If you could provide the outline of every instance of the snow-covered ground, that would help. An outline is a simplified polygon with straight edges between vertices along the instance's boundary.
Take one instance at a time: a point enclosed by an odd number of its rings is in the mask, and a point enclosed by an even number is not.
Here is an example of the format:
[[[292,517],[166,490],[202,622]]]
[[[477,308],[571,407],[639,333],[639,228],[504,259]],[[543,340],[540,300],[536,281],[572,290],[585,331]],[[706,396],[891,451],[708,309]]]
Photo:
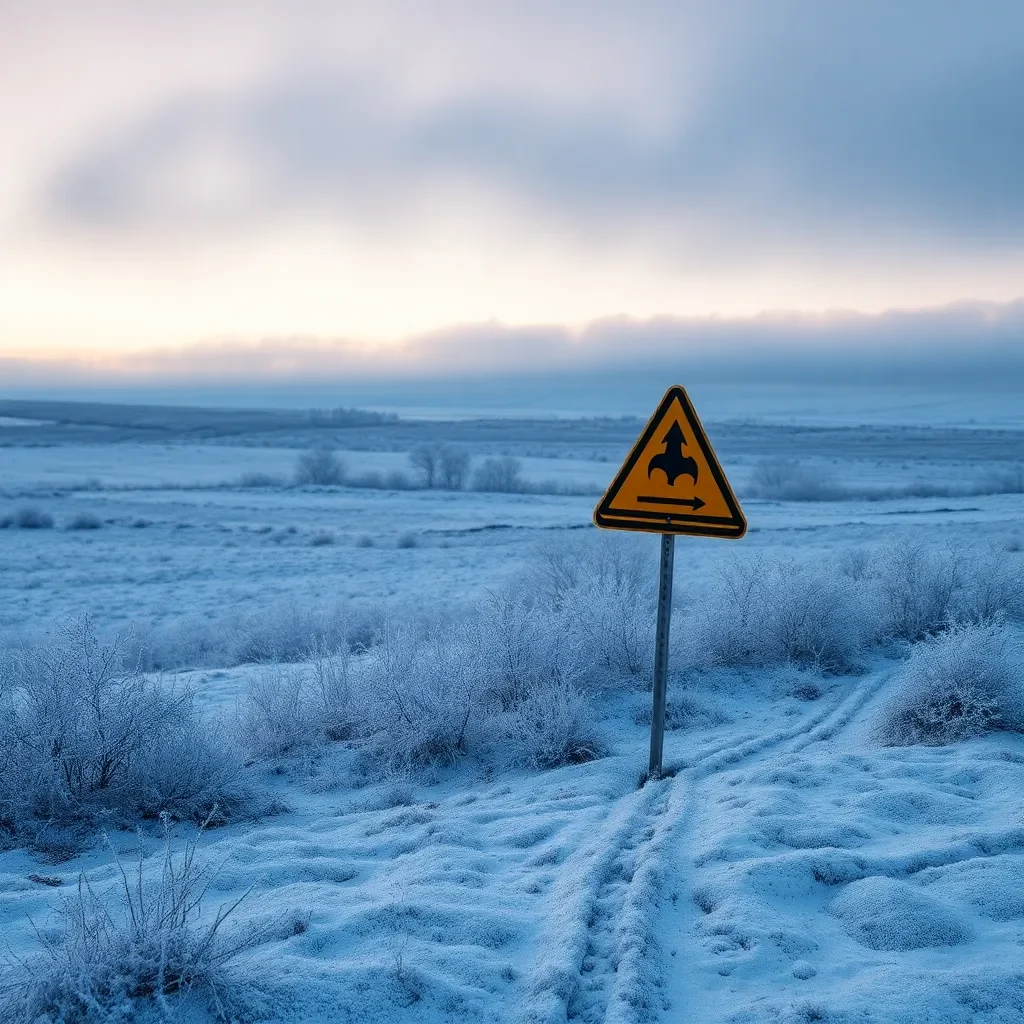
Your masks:
[[[836,676],[788,665],[734,669],[673,665],[669,698],[687,702],[665,741],[670,777],[639,787],[646,764],[650,696],[641,685],[605,693],[595,703],[604,756],[543,771],[478,756],[410,775],[358,770],[359,746],[345,741],[252,766],[275,811],[207,831],[200,854],[218,869],[204,905],[209,913],[249,892],[234,918],[277,927],[235,964],[234,1019],[291,1022],[487,1021],[842,1022],[1010,1024],[1024,1018],[1024,736],[1006,731],[943,746],[881,747],[873,729],[899,678],[904,650],[873,646],[857,672]],[[78,442],[30,448],[15,440],[23,426],[2,423],[8,447],[0,448],[0,514],[29,504],[54,517],[54,529],[0,529],[0,626],[12,644],[36,636],[59,617],[88,612],[102,632],[135,625],[143,636],[176,630],[180,648],[203,623],[226,630],[245,615],[315,609],[353,617],[466,608],[517,575],[541,546],[567,546],[591,532],[592,495],[236,486],[243,473],[290,474],[296,449],[231,443]],[[1024,495],[1017,493],[808,502],[743,498],[761,459],[802,455],[785,447],[794,433],[732,433],[725,467],[738,488],[751,528],[740,544],[681,539],[676,546],[676,601],[689,608],[721,566],[762,556],[807,561],[850,558],[900,541],[986,552],[1024,584]],[[978,435],[935,449],[875,424],[867,439],[835,432],[808,436],[806,464],[823,466],[850,489],[982,479],[1020,466],[1024,434],[993,433],[978,458]],[[110,850],[99,838],[83,854],[56,864],[16,847],[0,854],[0,928],[16,957],[29,956],[82,873],[98,892],[118,882]],[[193,686],[203,709],[233,717],[248,684],[268,667],[187,661],[160,681]],[[533,441],[521,450],[525,478],[603,487],[616,469],[614,441],[580,458],[538,456]],[[137,834],[113,831],[108,843],[129,862],[141,846],[152,874],[162,841],[151,821]],[[408,470],[407,451],[343,452],[353,472]],[[174,996],[168,1010],[193,1023],[212,1012],[197,999]],[[190,828],[179,825],[172,846],[183,849]],[[99,527],[66,528],[86,513]]]

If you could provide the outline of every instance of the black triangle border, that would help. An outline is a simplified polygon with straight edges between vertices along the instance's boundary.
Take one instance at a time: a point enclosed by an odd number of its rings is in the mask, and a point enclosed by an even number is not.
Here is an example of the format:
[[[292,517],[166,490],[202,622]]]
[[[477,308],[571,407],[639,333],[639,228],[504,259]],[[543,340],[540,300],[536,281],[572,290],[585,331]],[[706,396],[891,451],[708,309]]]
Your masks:
[[[674,384],[668,390],[594,512],[594,524],[601,528],[684,535],[691,535],[738,539],[746,533],[747,522],[684,388]],[[613,509],[612,504],[623,482],[633,469],[661,421],[665,418],[673,400],[678,399],[689,426],[730,511],[730,517],[705,517],[678,513],[644,512],[637,510],[623,511]]]

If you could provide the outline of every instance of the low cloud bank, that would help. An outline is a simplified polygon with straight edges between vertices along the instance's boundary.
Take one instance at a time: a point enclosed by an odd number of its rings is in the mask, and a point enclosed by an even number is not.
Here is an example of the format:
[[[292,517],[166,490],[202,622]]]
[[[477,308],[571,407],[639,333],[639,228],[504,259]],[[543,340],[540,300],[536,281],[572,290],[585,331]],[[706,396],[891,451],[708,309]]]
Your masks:
[[[578,380],[615,373],[644,377],[674,375],[707,382],[965,386],[1011,389],[1024,386],[1024,300],[1006,304],[963,303],[936,309],[867,314],[769,314],[742,320],[661,317],[645,320],[622,317],[595,321],[576,331],[557,325],[518,327],[493,323],[459,326],[388,345],[373,345],[341,339],[271,338],[255,341],[228,340],[93,359],[0,359],[0,377],[5,391],[186,386],[272,386],[286,388],[408,382],[486,380],[497,374],[525,381],[569,376]]]

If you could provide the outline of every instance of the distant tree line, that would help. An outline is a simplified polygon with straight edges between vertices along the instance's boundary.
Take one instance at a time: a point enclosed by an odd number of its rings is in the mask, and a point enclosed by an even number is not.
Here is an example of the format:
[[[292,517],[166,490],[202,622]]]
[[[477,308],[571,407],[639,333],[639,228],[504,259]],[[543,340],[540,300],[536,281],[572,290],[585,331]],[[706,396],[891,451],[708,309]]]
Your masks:
[[[510,456],[488,457],[473,469],[471,455],[463,449],[442,442],[419,445],[408,455],[415,479],[399,471],[383,474],[373,471],[353,476],[344,461],[330,446],[321,446],[299,454],[293,478],[298,485],[335,486],[343,485],[397,489],[407,489],[417,486],[427,489],[440,489],[458,491],[470,488],[480,491],[515,493],[527,489],[520,460]]]

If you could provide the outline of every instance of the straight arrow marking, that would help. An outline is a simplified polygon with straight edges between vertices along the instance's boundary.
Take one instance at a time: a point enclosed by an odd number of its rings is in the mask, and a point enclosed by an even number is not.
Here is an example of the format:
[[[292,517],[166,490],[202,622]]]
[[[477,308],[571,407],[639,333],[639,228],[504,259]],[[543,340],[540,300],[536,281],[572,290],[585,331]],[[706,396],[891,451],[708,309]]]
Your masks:
[[[667,505],[676,505],[691,508],[694,512],[704,507],[706,503],[699,498],[684,499],[638,496],[636,500],[641,503]]]

